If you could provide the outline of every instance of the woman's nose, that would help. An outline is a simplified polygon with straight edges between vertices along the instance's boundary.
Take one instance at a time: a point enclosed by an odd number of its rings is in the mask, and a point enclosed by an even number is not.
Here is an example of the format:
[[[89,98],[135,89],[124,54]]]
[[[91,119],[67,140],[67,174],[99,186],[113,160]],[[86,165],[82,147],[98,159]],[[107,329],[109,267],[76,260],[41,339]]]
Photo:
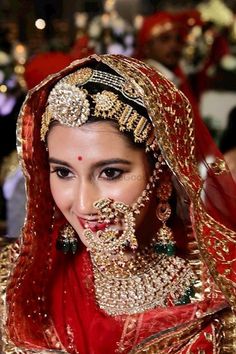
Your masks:
[[[77,190],[75,191],[73,207],[74,208],[74,212],[79,216],[85,216],[91,214],[97,213],[97,210],[93,207],[94,202],[100,198],[98,189],[95,185],[94,183],[88,182],[80,182],[77,187]]]

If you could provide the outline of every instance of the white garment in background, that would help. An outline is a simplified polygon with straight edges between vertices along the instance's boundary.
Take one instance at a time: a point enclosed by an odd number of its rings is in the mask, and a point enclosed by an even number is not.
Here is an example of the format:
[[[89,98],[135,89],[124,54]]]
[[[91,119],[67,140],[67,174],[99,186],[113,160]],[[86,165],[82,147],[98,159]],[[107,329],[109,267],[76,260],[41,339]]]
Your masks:
[[[25,215],[26,196],[25,193],[25,182],[23,174],[19,166],[13,173],[9,174],[5,180],[3,186],[3,194],[6,200],[6,233],[7,231],[6,237],[12,238],[16,238],[20,235],[21,229],[24,223]]]

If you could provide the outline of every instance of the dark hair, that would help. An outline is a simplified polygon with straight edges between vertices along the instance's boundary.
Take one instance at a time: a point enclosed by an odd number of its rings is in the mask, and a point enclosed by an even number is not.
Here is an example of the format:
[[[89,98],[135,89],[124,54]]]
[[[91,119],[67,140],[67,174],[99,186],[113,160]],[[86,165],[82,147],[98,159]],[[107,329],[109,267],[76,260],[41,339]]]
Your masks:
[[[224,131],[223,132],[219,142],[219,147],[222,153],[225,153],[230,150],[236,148],[236,106],[232,108],[230,112],[229,112],[227,125]]]

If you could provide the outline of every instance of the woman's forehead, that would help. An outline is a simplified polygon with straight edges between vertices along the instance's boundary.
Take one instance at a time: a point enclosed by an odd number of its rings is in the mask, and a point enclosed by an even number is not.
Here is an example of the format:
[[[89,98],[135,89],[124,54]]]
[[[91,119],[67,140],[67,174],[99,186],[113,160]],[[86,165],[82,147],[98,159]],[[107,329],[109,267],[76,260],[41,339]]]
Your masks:
[[[49,163],[56,163],[67,164],[75,169],[81,168],[85,171],[106,165],[122,165],[139,166],[146,169],[147,161],[147,154],[145,153],[145,149],[137,149],[127,142],[127,138],[125,137],[111,125],[100,122],[102,123],[87,124],[78,128],[74,128],[58,125],[53,128],[48,137]]]
[[[90,150],[97,150],[111,152],[115,150],[118,151],[128,151],[135,150],[129,142],[127,138],[124,133],[120,132],[114,125],[107,121],[101,121],[82,125],[81,127],[70,127],[64,126],[60,124],[54,126],[50,131],[48,137],[48,145],[49,149],[58,146],[62,150],[69,149],[78,148]]]

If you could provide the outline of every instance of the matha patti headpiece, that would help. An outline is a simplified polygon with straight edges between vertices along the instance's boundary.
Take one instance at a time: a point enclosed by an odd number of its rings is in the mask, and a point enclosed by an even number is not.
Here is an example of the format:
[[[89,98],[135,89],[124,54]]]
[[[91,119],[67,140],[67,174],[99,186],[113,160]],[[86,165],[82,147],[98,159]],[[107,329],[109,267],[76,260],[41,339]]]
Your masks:
[[[106,72],[95,70],[91,68],[83,68],[61,79],[52,90],[48,98],[48,103],[42,118],[41,131],[41,140],[44,142],[51,122],[55,120],[66,126],[73,127],[78,127],[85,123],[91,116],[99,118],[114,120],[118,122],[120,131],[133,131],[135,142],[141,143],[146,141],[147,149],[153,148],[156,143],[153,134],[150,134],[152,126],[147,117],[142,115],[134,108],[129,104],[124,102],[120,99],[119,94],[123,96],[126,101],[134,102],[135,105],[145,109],[142,99],[142,89],[133,81],[126,80],[122,77]],[[92,83],[104,84],[117,92],[107,90],[103,90],[95,94],[89,94],[87,90],[82,86],[89,82]]]

